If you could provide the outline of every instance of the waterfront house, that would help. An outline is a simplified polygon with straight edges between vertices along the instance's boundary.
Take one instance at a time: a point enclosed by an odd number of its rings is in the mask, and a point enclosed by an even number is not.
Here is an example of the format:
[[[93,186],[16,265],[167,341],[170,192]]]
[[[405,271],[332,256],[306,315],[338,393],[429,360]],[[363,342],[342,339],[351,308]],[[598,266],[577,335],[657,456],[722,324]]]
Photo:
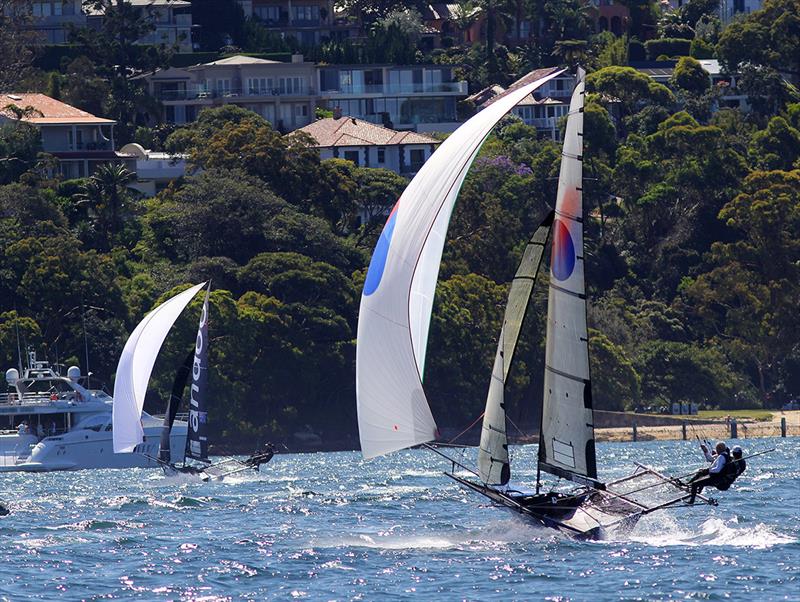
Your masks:
[[[413,176],[421,167],[434,151],[439,142],[434,138],[409,131],[397,131],[349,116],[344,116],[337,110],[334,117],[318,120],[298,130],[308,134],[315,140],[322,159],[339,158],[351,161],[360,167],[375,167],[388,169],[404,176]]]
[[[106,163],[128,163],[127,157],[115,151],[114,130],[115,121],[99,117],[40,93],[8,93],[0,96],[0,123],[19,121],[35,126],[40,132],[43,151],[52,155],[58,160],[61,175],[65,178],[88,177],[100,165]],[[15,114],[12,107],[17,107],[23,111],[22,115]]]
[[[137,43],[145,45],[157,45],[162,44],[175,47],[179,53],[185,53],[192,52],[191,32],[192,28],[191,2],[184,0],[123,0],[127,3],[145,12],[151,17],[155,29],[142,38],[138,39]],[[86,9],[87,15],[87,22],[90,27],[100,28],[103,12],[90,7]]]
[[[333,0],[237,0],[246,18],[251,18],[268,30],[284,38],[294,38],[301,47],[315,47],[328,40],[339,40],[359,35],[359,25],[357,21],[339,17],[336,13]]]
[[[373,64],[369,65],[319,65],[317,71],[320,105],[332,109],[338,109],[344,114],[392,129],[414,129],[419,132],[443,131],[448,132],[455,130],[459,124],[456,108],[457,102],[467,96],[467,82],[453,80],[451,67],[440,65],[420,65],[406,66]]]
[[[194,121],[202,108],[231,104],[235,104],[253,111],[268,120],[278,130],[289,131],[308,124],[314,118],[315,98],[315,69],[313,63],[304,62],[302,55],[294,55],[290,63],[281,62],[239,55],[181,69],[171,68],[142,76],[151,95],[160,101],[163,107],[163,120],[168,123],[183,124]]]

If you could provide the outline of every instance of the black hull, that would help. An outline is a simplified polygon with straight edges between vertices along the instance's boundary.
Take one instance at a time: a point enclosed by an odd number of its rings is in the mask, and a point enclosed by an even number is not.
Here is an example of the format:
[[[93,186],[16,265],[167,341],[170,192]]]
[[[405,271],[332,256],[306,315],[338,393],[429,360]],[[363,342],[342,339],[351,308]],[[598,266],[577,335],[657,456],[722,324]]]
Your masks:
[[[579,495],[570,495],[552,492],[544,494],[530,495],[512,491],[503,491],[448,473],[446,474],[463,486],[488,498],[495,503],[518,513],[536,524],[557,530],[579,540],[603,540],[610,534],[629,531],[636,525],[643,512],[639,509],[613,499],[601,491],[589,490]],[[612,514],[609,504],[617,505]]]

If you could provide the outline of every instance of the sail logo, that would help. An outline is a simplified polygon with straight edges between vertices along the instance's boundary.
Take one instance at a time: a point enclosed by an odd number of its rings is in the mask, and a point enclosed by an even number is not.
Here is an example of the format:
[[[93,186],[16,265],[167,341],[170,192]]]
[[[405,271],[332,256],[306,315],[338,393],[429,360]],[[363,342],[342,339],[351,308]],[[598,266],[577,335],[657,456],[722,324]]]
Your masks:
[[[399,199],[394,206],[389,216],[377,243],[371,259],[364,285],[363,294],[366,296],[373,294],[377,289],[381,281],[384,271],[388,255],[390,245],[397,218],[397,211],[399,204]]]
[[[551,268],[553,275],[557,280],[562,281],[567,280],[573,272],[576,263],[575,246],[568,228],[563,221],[556,219],[554,223],[554,232],[552,262]]]

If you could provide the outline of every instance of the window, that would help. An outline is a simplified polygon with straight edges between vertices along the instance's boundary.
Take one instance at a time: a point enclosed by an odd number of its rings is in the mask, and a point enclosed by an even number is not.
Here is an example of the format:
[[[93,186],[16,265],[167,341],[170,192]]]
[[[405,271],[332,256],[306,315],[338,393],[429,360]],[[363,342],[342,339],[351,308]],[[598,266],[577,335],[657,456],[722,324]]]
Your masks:
[[[216,89],[219,94],[230,94],[231,90],[231,79],[216,79]]]
[[[419,170],[424,163],[425,160],[424,151],[423,149],[410,149],[410,161],[412,170]]]
[[[360,155],[359,151],[344,151],[344,159],[352,162],[357,165],[360,165],[359,160],[359,155]]]
[[[301,6],[292,6],[292,17],[293,21],[319,21],[319,6]]]
[[[385,164],[385,160],[386,150],[384,147],[379,147],[377,150],[377,162],[380,164]]]
[[[253,12],[255,16],[263,21],[277,23],[280,19],[280,6],[260,6],[258,7],[254,7]]]

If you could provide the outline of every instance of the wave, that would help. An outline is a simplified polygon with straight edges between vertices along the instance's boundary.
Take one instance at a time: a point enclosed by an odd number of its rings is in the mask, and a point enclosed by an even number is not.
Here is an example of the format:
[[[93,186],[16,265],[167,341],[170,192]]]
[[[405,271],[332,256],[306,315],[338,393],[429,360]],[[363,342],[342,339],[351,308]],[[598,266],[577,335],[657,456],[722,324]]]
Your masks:
[[[400,527],[394,526],[378,533],[354,533],[336,538],[320,538],[311,542],[312,547],[325,548],[355,547],[390,550],[427,549],[496,549],[519,543],[528,544],[533,541],[548,541],[561,538],[560,534],[552,530],[534,525],[523,520],[514,519],[491,521],[483,527],[464,529],[456,525],[428,532],[407,534],[397,532]]]
[[[720,545],[736,547],[766,548],[777,545],[796,543],[800,540],[779,532],[769,525],[762,523],[745,526],[740,526],[736,516],[726,520],[718,518],[709,518],[696,528],[691,529],[679,524],[674,517],[662,517],[657,521],[641,521],[627,539],[633,541],[655,546],[687,546]]]

